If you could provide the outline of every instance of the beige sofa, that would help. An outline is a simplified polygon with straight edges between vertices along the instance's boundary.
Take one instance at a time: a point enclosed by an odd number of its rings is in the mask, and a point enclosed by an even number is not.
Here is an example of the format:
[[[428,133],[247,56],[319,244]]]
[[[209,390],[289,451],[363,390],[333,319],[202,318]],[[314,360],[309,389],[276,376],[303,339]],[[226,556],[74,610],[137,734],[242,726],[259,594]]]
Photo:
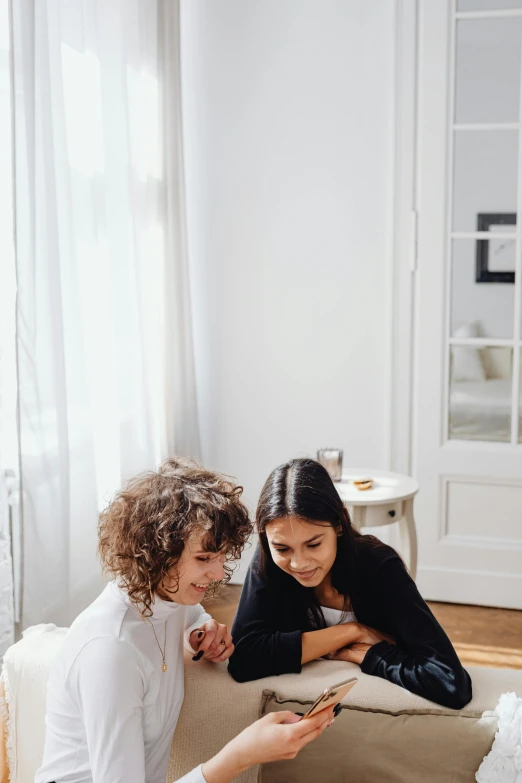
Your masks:
[[[185,700],[172,746],[168,780],[172,781],[215,753],[230,739],[264,712],[280,709],[302,710],[326,685],[338,682],[353,674],[359,676],[359,683],[346,698],[342,712],[335,724],[291,762],[274,763],[247,772],[237,779],[244,783],[340,782],[367,783],[411,783],[420,781],[462,783],[473,783],[475,773],[484,755],[490,750],[497,724],[493,711],[501,693],[511,691],[522,694],[522,671],[476,668],[471,671],[474,693],[472,702],[460,712],[435,705],[383,680],[362,674],[357,666],[341,662],[320,661],[306,666],[300,675],[286,675],[244,684],[234,683],[224,666],[186,659]],[[5,656],[2,676],[8,699],[6,720],[11,759],[11,783],[32,783],[43,750],[46,677],[51,662],[63,638],[64,630],[42,625],[11,648]]]

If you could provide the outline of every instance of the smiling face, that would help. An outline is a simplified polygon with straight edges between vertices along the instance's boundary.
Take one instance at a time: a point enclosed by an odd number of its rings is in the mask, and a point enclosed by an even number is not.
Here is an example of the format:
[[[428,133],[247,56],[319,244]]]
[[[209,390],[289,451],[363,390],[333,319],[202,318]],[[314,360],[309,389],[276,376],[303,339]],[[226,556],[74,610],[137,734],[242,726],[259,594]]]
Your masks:
[[[203,543],[207,534],[203,531],[192,534],[186,543],[179,561],[170,569],[168,578],[164,580],[163,587],[158,588],[157,593],[160,598],[185,605],[196,605],[204,596],[211,582],[220,581],[225,577],[224,566],[226,558],[225,553],[218,553],[205,551]]]
[[[336,558],[338,534],[332,524],[310,521],[306,521],[294,516],[286,516],[274,520],[266,525],[265,530],[270,550],[274,563],[284,571],[292,576],[302,585],[306,587],[318,587],[328,575]]]

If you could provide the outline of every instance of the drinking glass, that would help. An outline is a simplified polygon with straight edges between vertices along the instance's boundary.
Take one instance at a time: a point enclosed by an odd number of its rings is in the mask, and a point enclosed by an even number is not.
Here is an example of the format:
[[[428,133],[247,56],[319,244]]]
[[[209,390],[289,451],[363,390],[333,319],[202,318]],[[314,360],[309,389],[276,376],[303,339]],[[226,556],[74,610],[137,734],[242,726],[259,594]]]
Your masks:
[[[330,475],[333,481],[341,481],[342,475],[343,450],[336,448],[322,448],[317,451],[317,461],[324,466]]]

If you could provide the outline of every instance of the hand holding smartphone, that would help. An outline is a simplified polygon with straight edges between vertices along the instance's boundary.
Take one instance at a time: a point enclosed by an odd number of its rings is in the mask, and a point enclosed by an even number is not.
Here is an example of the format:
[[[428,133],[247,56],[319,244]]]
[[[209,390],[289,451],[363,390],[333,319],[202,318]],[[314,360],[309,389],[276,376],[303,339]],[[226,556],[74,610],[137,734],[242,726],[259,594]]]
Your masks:
[[[301,719],[302,720],[309,718],[332,705],[336,704],[341,701],[344,696],[358,683],[358,678],[354,677],[330,687],[326,688],[315,701]]]

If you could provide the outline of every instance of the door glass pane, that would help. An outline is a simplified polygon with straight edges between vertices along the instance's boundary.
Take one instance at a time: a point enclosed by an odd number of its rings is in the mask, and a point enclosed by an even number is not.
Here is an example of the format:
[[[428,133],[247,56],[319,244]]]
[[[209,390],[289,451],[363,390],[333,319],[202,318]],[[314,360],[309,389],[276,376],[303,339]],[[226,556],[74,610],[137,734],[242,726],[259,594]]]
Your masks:
[[[450,367],[449,434],[449,439],[509,442],[511,438],[512,361],[512,348],[492,347],[479,348],[464,344],[451,346]]]
[[[519,95],[522,18],[479,19],[461,20],[457,23],[456,42],[455,122],[460,123],[494,123],[519,122]]]
[[[451,266],[451,319],[450,334],[455,338],[483,337],[496,338],[512,338],[514,322],[514,271],[516,242],[514,237],[510,239],[489,240],[459,239],[453,240]]]
[[[479,214],[516,214],[517,192],[518,131],[458,130],[455,133],[454,158],[454,175],[453,230],[470,232],[478,230]]]
[[[457,0],[457,11],[507,10],[508,9],[518,9],[522,8],[522,0]]]

